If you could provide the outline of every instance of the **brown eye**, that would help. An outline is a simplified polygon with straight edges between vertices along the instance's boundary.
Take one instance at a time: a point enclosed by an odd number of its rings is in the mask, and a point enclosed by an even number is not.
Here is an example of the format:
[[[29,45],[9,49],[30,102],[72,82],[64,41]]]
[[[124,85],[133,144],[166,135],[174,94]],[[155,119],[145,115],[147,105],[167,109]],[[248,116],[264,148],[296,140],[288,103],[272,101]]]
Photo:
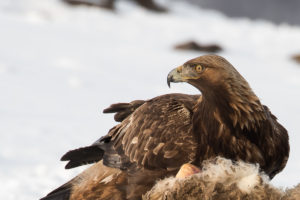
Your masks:
[[[195,68],[195,69],[197,72],[201,72],[203,69],[204,68],[200,65],[196,65]]]

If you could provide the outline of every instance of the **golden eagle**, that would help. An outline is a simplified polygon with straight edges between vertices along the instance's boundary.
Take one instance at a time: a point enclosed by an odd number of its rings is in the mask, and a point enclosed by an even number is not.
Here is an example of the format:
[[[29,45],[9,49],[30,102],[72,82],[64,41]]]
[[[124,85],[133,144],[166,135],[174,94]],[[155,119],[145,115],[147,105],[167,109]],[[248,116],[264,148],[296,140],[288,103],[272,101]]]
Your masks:
[[[188,61],[181,66],[174,69],[169,73],[167,78],[168,86],[172,82],[187,82],[201,91],[202,95],[172,94],[162,95],[146,101],[139,100],[128,103],[122,103],[114,104],[104,110],[104,113],[115,113],[115,120],[121,122],[110,130],[107,135],[98,140],[90,146],[70,151],[65,154],[61,160],[69,161],[65,168],[72,168],[85,164],[97,162],[67,183],[47,195],[43,200],[74,200],[81,199],[90,200],[127,199],[132,200],[141,199],[142,195],[152,188],[157,180],[176,174],[183,163],[190,163],[201,168],[203,161],[219,156],[236,161],[242,161],[250,163],[258,163],[262,171],[272,178],[285,167],[289,154],[289,148],[288,135],[286,129],[278,123],[276,118],[266,106],[262,105],[259,99],[254,93],[246,81],[228,61],[218,55],[204,55]]]

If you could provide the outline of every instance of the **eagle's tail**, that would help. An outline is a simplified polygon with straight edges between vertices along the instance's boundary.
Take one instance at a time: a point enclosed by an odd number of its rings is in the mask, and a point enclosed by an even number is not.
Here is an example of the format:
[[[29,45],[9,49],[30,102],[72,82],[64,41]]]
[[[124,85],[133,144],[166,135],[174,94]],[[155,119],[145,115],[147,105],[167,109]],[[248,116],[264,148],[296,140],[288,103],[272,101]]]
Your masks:
[[[89,199],[110,200],[112,199],[117,200],[121,200],[126,199],[126,190],[123,189],[125,184],[127,184],[126,173],[121,171],[121,170],[104,166],[100,160],[99,162],[91,166],[80,174],[68,182],[56,189],[51,192],[40,200],[67,200],[74,199],[78,200],[84,199],[88,200]]]
[[[55,190],[50,193],[46,196],[40,199],[41,200],[69,200],[71,192],[70,193],[71,189],[72,188],[65,188],[67,189],[59,188]]]

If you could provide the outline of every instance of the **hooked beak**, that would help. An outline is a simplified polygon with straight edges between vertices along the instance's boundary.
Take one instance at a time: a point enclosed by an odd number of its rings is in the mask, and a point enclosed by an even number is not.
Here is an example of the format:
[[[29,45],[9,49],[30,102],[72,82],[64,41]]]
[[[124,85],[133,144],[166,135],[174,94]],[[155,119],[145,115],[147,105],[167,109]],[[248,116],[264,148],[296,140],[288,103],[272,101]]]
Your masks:
[[[183,66],[179,66],[181,67],[178,67],[174,69],[168,74],[167,79],[167,83],[170,88],[170,83],[173,82],[185,82],[185,79],[182,78],[182,70]]]

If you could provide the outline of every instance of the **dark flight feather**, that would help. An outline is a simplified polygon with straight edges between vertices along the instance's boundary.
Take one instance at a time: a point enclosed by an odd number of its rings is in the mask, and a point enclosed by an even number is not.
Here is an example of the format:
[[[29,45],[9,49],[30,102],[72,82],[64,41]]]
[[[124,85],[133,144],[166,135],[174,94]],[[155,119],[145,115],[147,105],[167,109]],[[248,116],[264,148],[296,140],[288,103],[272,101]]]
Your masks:
[[[129,103],[122,103],[112,104],[110,107],[103,110],[103,113],[116,113],[114,116],[115,121],[120,122],[122,121],[133,112],[140,106],[146,102],[143,100],[136,100]]]
[[[70,187],[66,189],[63,189],[55,190],[50,193],[45,197],[39,200],[69,200],[71,192],[71,186],[73,185],[70,185]]]
[[[171,71],[168,76],[168,82],[187,82],[201,91],[202,95],[170,94],[162,95],[146,101],[139,100],[128,103],[122,103],[114,104],[104,110],[104,113],[115,113],[115,120],[121,122],[111,129],[106,136],[102,137],[90,146],[70,151],[61,158],[69,162],[65,168],[71,168],[87,163],[97,162],[72,180],[46,196],[44,200],[63,198],[66,194],[70,193],[70,200],[77,200],[81,199],[92,200],[120,199],[137,200],[154,185],[157,180],[176,174],[182,164],[189,163],[202,167],[202,161],[220,156],[236,161],[241,160],[246,162],[259,164],[261,170],[272,178],[285,167],[289,154],[289,145],[287,132],[267,107],[263,105],[245,80],[228,61],[221,57],[214,55],[207,55],[190,60],[183,65]]]
[[[65,167],[67,169],[73,168],[76,167],[87,164],[90,164],[98,161],[102,159],[104,151],[101,149],[96,145],[92,146],[83,147],[78,149],[72,150],[68,152],[62,156],[61,161],[69,161]]]

